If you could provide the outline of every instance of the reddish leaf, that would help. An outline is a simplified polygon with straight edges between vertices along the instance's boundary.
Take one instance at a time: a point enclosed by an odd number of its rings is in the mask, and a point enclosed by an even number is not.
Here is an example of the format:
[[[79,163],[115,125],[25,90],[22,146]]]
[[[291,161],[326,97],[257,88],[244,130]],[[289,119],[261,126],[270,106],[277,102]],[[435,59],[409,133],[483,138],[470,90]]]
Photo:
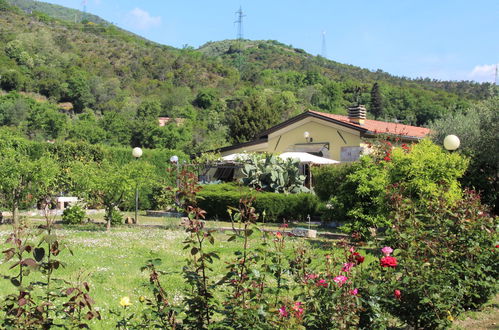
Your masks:
[[[20,263],[27,266],[33,267],[37,266],[37,262],[33,259],[31,258],[29,258],[24,260]]]
[[[19,306],[23,306],[26,305],[27,301],[25,298],[20,298],[18,301]]]

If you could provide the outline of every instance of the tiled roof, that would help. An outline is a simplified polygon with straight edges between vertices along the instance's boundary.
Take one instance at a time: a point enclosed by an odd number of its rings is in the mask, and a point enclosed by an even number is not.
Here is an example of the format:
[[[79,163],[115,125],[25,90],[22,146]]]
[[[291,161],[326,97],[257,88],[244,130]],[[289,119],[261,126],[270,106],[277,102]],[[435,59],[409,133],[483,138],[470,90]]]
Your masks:
[[[401,124],[367,119],[365,119],[364,124],[361,125],[351,121],[348,116],[326,113],[314,111],[308,111],[311,113],[338,121],[361,128],[366,129],[370,132],[377,134],[390,134],[410,137],[421,138],[427,136],[431,131],[427,128],[419,127]]]

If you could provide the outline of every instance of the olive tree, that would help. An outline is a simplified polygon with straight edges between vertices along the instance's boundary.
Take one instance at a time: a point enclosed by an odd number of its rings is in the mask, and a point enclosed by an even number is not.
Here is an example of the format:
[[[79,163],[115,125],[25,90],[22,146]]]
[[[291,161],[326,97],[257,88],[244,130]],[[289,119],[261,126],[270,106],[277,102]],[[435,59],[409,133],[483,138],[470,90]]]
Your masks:
[[[135,161],[122,165],[105,161],[99,164],[97,163],[87,163],[75,162],[70,167],[70,175],[72,183],[72,189],[78,196],[96,201],[104,206],[105,210],[105,216],[108,230],[111,226],[113,216],[113,212],[121,207],[125,201],[133,198],[137,185],[150,185],[154,179],[153,167],[148,162],[140,161]]]
[[[13,220],[17,225],[19,218],[19,208],[30,203],[35,203],[44,197],[50,196],[57,186],[56,178],[59,171],[59,166],[54,160],[46,156],[43,156],[37,159],[33,159],[23,151],[10,148],[2,149],[0,156],[0,193],[4,203],[12,212]]]

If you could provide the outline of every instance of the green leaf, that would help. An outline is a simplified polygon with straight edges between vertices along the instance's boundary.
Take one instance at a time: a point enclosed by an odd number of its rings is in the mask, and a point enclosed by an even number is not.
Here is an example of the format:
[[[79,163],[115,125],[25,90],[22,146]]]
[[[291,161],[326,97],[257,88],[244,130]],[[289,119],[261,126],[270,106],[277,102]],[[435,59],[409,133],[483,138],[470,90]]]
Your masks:
[[[40,262],[44,257],[45,255],[45,249],[43,248],[35,248],[33,252],[33,255],[36,261]]]

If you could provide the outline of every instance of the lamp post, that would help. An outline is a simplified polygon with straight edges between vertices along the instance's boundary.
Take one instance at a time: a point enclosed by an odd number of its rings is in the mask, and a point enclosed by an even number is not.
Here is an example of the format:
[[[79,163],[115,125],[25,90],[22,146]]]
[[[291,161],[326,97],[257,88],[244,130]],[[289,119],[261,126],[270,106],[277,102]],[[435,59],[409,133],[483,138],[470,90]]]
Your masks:
[[[460,144],[460,139],[455,135],[447,135],[444,139],[443,144],[445,149],[449,151],[454,151],[459,148]]]
[[[136,182],[135,197],[135,224],[137,224],[138,220],[138,182]],[[142,156],[143,152],[141,148],[138,147],[134,147],[132,151],[132,156],[135,157],[136,161]]]
[[[175,194],[175,203],[176,203],[178,207],[180,207],[178,198],[179,182],[179,160],[178,156],[174,155],[170,157],[170,162],[175,165],[176,165],[176,186],[177,190]]]

